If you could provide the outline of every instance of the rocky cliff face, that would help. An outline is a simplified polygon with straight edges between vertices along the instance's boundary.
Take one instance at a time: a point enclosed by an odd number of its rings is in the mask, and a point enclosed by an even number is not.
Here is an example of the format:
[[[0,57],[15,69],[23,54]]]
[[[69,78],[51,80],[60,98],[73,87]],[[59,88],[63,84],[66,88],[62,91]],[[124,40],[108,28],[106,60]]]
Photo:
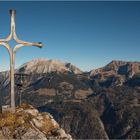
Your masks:
[[[15,113],[5,112],[2,114],[0,114],[0,138],[3,139],[45,139],[43,140],[52,139],[65,139],[72,140],[71,136],[65,132],[53,118],[50,114],[46,112],[44,113],[39,113],[36,109],[29,105],[22,104],[19,108],[18,106]]]

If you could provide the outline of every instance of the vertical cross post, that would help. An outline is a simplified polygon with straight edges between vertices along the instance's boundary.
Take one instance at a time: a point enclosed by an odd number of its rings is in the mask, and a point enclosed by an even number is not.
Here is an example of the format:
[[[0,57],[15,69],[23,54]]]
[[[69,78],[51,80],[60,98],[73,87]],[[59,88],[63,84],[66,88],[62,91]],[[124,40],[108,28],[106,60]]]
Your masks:
[[[11,22],[11,31],[9,35],[4,39],[0,39],[0,45],[1,45],[7,48],[8,52],[9,52],[10,60],[10,90],[11,104],[11,108],[12,112],[15,112],[15,100],[14,85],[15,85],[14,78],[15,61],[15,56],[17,49],[18,49],[24,46],[35,46],[40,48],[44,47],[43,46],[41,42],[35,43],[37,42],[28,42],[20,40],[17,36],[16,33],[15,20],[16,10],[10,10]],[[12,40],[10,39],[14,39],[16,41],[17,45],[15,45],[13,49],[9,46],[8,41]]]

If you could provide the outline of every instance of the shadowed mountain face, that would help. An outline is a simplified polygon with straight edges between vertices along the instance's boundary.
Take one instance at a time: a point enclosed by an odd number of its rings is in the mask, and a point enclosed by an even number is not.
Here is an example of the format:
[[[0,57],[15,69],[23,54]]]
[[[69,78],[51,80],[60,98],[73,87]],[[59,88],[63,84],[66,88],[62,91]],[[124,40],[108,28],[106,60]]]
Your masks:
[[[140,89],[138,88],[131,88],[124,86],[118,86],[120,87],[115,87],[96,91],[96,95],[95,93],[92,95],[88,96],[87,101],[97,110],[102,121],[104,125],[106,132],[111,139],[139,139],[140,137],[139,133],[140,125],[140,111],[139,113],[140,105]]]
[[[50,112],[59,123],[67,132],[71,134],[73,138],[80,139],[84,138],[89,139],[104,139],[113,138],[117,139],[122,138],[126,139],[131,138],[135,139],[140,137],[139,133],[140,127],[140,112],[138,111],[140,108],[140,62],[133,62],[113,61],[104,67],[85,73],[75,66],[69,63],[63,63],[59,61],[54,60],[50,60],[38,59],[24,64],[20,68],[16,70],[16,73],[25,73],[29,75],[22,80],[22,83],[20,79],[16,79],[16,84],[20,83],[24,86],[18,88],[15,85],[16,93],[16,104],[20,103],[19,102],[19,93],[21,93],[22,101],[30,104],[38,108],[42,112]],[[8,72],[1,72],[0,75],[1,80],[0,82],[1,97],[1,104],[9,104],[9,83]]]

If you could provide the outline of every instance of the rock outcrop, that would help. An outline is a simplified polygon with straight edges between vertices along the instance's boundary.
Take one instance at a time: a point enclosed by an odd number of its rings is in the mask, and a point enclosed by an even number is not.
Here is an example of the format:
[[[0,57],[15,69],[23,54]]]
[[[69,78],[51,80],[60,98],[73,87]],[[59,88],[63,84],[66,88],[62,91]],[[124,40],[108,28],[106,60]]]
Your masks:
[[[1,114],[0,115],[0,138],[3,139],[41,139],[45,140],[50,139],[65,139],[72,140],[71,136],[65,132],[53,118],[50,114],[46,112],[42,113],[39,113],[38,110],[29,105],[23,104],[21,106],[16,108],[16,112],[15,113],[5,112]]]

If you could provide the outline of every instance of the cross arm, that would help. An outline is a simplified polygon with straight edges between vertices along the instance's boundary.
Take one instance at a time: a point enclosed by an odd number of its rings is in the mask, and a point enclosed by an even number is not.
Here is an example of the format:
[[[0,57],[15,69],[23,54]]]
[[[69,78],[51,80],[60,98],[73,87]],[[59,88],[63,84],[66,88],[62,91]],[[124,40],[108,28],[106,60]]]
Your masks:
[[[29,42],[23,41],[17,38],[19,37],[16,36],[14,37],[15,41],[19,44],[23,44],[23,46],[35,46],[41,48],[43,47],[43,44],[40,42]]]
[[[37,43],[28,42],[20,41],[21,44],[18,44],[14,47],[13,52],[16,53],[17,49],[18,49],[24,46],[33,46],[37,47],[42,48],[43,46],[41,42]]]
[[[9,41],[10,39],[11,41],[12,36],[11,32],[5,39],[0,39],[0,42],[5,42],[5,43]]]
[[[6,42],[1,42],[0,40],[0,45],[4,46],[8,51],[10,55],[11,57],[12,55],[12,51],[10,47]]]
[[[15,24],[15,20],[16,10],[10,10],[11,20],[11,34],[12,34],[15,41],[19,44],[23,44],[25,46],[35,46],[41,48],[43,47],[41,46],[43,46],[41,42],[36,43],[36,42],[31,43],[33,42],[28,42],[20,40],[17,36],[16,33]]]
[[[15,22],[16,10],[13,9],[9,11],[11,16],[11,33],[4,39],[0,39],[0,42],[2,42],[6,43],[12,39],[12,36],[14,40],[19,44],[23,44],[22,46],[35,46],[41,48],[43,47],[43,44],[40,42],[29,42],[23,41],[18,38],[16,34]],[[20,46],[22,45],[18,45]]]

